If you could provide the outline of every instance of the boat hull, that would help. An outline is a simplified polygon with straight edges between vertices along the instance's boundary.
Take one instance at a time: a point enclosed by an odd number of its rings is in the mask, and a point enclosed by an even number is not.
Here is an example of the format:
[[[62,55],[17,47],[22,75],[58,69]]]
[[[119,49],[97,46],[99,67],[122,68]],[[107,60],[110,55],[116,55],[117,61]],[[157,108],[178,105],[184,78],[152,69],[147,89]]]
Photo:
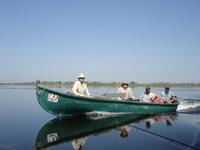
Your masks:
[[[78,115],[83,114],[94,112],[99,112],[120,113],[132,113],[137,114],[146,113],[144,114],[171,112],[175,112],[179,103],[174,103],[170,104],[164,103],[165,104],[159,103],[148,103],[136,101],[124,101],[105,99],[101,99],[86,97],[69,94],[53,90],[45,87],[39,84],[41,82],[37,81],[36,86],[37,86],[36,91],[37,98],[39,103],[43,109],[52,114],[58,116]]]

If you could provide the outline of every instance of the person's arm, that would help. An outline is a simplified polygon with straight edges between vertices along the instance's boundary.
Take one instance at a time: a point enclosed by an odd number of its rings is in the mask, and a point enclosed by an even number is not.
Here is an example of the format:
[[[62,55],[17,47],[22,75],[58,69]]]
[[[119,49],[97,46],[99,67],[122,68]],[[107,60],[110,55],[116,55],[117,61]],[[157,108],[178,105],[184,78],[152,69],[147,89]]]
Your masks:
[[[165,96],[163,91],[161,94],[161,97],[165,99]]]
[[[121,88],[118,88],[117,93],[121,93]]]
[[[175,96],[171,91],[172,98],[173,98],[174,100]]]
[[[144,98],[144,94],[143,93],[140,97],[140,99],[143,99]]]
[[[130,97],[134,100],[136,100],[136,99],[132,94],[132,97]]]
[[[75,95],[78,95],[78,90],[77,92],[78,87],[78,83],[76,81],[73,86],[72,91]]]
[[[172,97],[170,101],[168,102],[172,103],[174,100],[175,96],[171,91],[170,95],[171,93]]]
[[[121,88],[118,88],[117,93],[121,93]],[[122,100],[122,98],[118,97],[115,98],[118,100]]]
[[[175,101],[174,100],[174,96],[173,96],[170,101],[171,102]]]
[[[85,85],[86,91],[86,96],[91,97],[91,96],[87,87],[87,85]]]
[[[134,100],[135,100],[135,98],[132,93],[132,91],[133,90],[129,89],[130,98]]]
[[[157,98],[159,98],[159,96],[155,94],[152,94],[151,102],[152,102]]]

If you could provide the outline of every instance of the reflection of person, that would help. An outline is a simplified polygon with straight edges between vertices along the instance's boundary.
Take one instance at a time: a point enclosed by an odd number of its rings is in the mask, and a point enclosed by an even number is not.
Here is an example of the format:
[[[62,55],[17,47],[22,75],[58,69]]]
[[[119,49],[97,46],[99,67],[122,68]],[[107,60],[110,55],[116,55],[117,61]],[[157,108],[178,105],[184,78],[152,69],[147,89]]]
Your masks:
[[[165,121],[167,125],[168,126],[172,126],[172,125],[169,119],[162,115],[158,116],[155,116],[157,117],[147,119],[145,120],[146,124],[146,128],[151,128],[151,125],[159,121],[165,122],[163,121]]]
[[[158,121],[154,118],[149,118],[145,120],[146,124],[146,128],[151,128],[151,125],[155,123],[156,122]]]
[[[86,96],[90,97],[91,96],[88,90],[87,86],[84,82],[85,77],[84,74],[80,73],[78,77],[78,81],[75,82],[72,89],[73,93],[76,95],[82,96]]]
[[[172,125],[169,119],[166,119],[167,126],[172,126]]]
[[[128,99],[135,100],[135,97],[134,97],[130,88],[128,88],[128,82],[127,81],[123,81],[121,87],[119,88],[118,89],[117,93],[126,93],[125,96],[126,97],[117,97],[117,100],[121,100],[126,99],[127,100]]]
[[[176,120],[176,115],[169,115],[170,119],[171,117],[171,120],[175,121],[173,120]]]
[[[87,139],[87,137],[82,138],[78,139],[72,141],[72,145],[75,150],[82,150],[83,145],[84,146]]]
[[[150,121],[146,121],[146,128],[149,128],[147,129],[151,128],[151,122]]]
[[[166,86],[165,89],[166,90],[161,93],[161,97],[167,101],[169,101],[171,104],[175,99],[175,95],[170,91],[168,90],[170,90],[170,86]]]
[[[146,88],[144,89],[146,89],[145,93],[140,96],[140,100],[141,99],[145,102],[149,102],[153,101],[157,98],[159,97],[159,96],[151,92],[150,91],[150,86],[146,86]]]
[[[120,136],[121,136],[122,139],[126,139],[128,137],[128,133],[131,129],[133,125],[133,123],[127,125],[125,125],[118,128],[117,130],[121,132]]]

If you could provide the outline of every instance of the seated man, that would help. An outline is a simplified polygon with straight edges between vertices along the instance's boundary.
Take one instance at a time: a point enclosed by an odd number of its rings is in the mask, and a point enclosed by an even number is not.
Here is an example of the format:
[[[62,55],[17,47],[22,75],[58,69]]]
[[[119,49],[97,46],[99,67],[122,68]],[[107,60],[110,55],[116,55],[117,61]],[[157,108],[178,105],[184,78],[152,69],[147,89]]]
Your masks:
[[[171,103],[175,100],[175,96],[170,90],[169,92],[170,86],[165,86],[165,91],[162,92],[161,95],[162,98]]]
[[[128,88],[128,82],[127,81],[123,81],[121,87],[119,88],[118,89],[117,93],[126,93],[125,97],[117,97],[117,100],[121,100],[125,99],[126,100],[130,99],[131,100],[135,100],[135,97],[134,97],[130,88]]]
[[[84,74],[80,73],[78,77],[78,81],[75,82],[73,86],[72,90],[75,95],[84,96],[91,97],[91,96],[88,90],[87,86],[84,82],[85,77]]]
[[[155,94],[150,92],[150,86],[146,86],[145,90],[146,89],[145,93],[144,91],[144,94],[141,95],[140,98],[141,99],[145,102],[151,102],[155,100],[155,99],[159,97],[159,96]]]

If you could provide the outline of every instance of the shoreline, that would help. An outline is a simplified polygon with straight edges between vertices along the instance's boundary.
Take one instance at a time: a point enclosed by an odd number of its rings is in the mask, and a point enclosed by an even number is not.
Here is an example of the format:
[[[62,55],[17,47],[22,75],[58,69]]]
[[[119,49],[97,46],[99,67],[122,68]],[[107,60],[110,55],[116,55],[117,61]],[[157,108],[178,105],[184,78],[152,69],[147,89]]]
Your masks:
[[[141,83],[143,84],[139,83],[131,82],[129,85],[129,87],[142,87],[146,86],[159,87],[163,87],[167,85],[173,87],[200,87],[200,83],[170,83],[166,82],[154,83]],[[103,87],[117,87],[121,86],[121,82],[109,82],[103,83],[105,82],[85,82],[88,86]],[[73,86],[74,82],[71,81],[67,82],[63,82],[59,81],[53,82],[44,81],[40,83],[43,85],[49,85],[66,86]],[[0,85],[34,85],[37,83],[35,82],[23,82],[19,83],[0,83]]]

